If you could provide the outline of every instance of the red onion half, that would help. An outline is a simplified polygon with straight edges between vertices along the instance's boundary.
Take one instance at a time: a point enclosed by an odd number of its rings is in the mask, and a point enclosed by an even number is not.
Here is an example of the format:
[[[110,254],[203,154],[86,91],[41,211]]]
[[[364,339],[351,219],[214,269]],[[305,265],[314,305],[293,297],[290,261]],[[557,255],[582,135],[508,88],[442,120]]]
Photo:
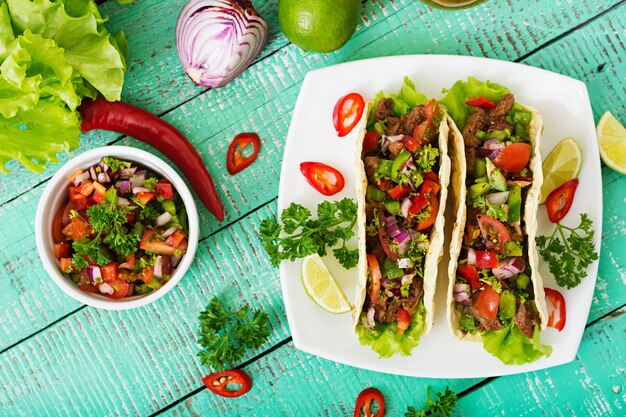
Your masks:
[[[269,32],[267,22],[257,14],[249,0],[190,0],[182,10],[176,23],[176,44],[179,56],[187,74],[198,85],[216,88],[226,85],[247,68],[259,54],[267,41]]]

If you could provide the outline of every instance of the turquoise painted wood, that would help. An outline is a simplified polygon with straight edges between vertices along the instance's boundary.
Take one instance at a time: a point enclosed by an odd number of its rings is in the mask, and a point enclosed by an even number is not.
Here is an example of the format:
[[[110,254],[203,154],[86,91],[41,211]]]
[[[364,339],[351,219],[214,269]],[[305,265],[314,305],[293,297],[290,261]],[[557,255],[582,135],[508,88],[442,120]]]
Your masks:
[[[63,294],[45,274],[36,253],[33,226],[38,199],[49,178],[67,157],[38,176],[14,166],[12,175],[0,177],[0,228],[4,236],[0,249],[0,416],[61,415],[350,415],[358,391],[373,384],[386,394],[389,415],[401,415],[409,404],[418,406],[424,402],[426,385],[440,391],[447,385],[462,394],[458,415],[624,415],[626,404],[624,385],[624,307],[626,303],[626,178],[603,168],[604,228],[599,275],[588,326],[576,361],[554,369],[488,380],[434,380],[393,376],[351,368],[299,352],[293,347],[284,311],[277,270],[271,268],[256,235],[260,219],[274,214],[283,145],[291,114],[303,77],[309,70],[360,58],[413,53],[443,53],[482,56],[525,62],[586,81],[596,119],[607,109],[626,122],[626,46],[626,1],[614,0],[525,0],[513,2],[491,1],[478,7],[452,13],[429,8],[413,0],[365,1],[358,30],[346,47],[332,54],[306,53],[288,42],[281,32],[276,19],[277,0],[253,2],[271,26],[270,41],[253,66],[228,86],[214,91],[193,86],[178,63],[173,34],[177,12],[185,0],[139,0],[125,7],[112,0],[101,6],[112,30],[124,29],[132,52],[122,98],[157,113],[181,129],[196,146],[214,177],[227,211],[227,220],[220,225],[201,208],[201,243],[191,271],[176,288],[156,303],[136,311],[110,312],[86,308]],[[196,315],[215,294],[232,308],[245,304],[268,311],[273,329],[267,344],[248,354],[241,364],[254,379],[254,389],[242,398],[227,401],[208,392],[199,381],[206,372],[195,356]],[[240,131],[257,131],[264,140],[259,160],[243,174],[232,177],[225,172],[224,157],[230,139]],[[79,152],[109,143],[121,143],[152,150],[130,138],[103,132],[84,135]]]

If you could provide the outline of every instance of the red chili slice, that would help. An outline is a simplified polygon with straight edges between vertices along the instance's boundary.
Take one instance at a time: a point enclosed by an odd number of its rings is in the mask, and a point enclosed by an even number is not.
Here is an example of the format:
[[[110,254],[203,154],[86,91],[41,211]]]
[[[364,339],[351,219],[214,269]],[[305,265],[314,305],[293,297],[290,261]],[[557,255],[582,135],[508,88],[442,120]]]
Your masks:
[[[360,392],[357,398],[354,413],[354,417],[361,417],[361,411],[362,409],[367,417],[383,417],[385,409],[384,405],[384,398],[381,392],[377,388],[371,387]],[[371,406],[374,401],[378,404],[378,409],[376,414],[372,414]]]
[[[580,181],[576,178],[568,181],[552,191],[548,196],[546,200],[546,207],[549,219],[551,222],[556,223],[563,219],[569,211],[573,202],[575,192]]]
[[[545,293],[546,297],[546,301],[549,301],[548,306],[550,308],[548,322],[548,327],[552,327],[556,329],[560,332],[564,327],[566,323],[566,305],[565,300],[562,294],[558,291],[548,288],[544,288]]]
[[[333,112],[333,121],[334,127],[340,137],[346,136],[357,124],[361,117],[365,107],[365,102],[362,96],[357,93],[350,93],[340,98],[335,105]]]
[[[469,106],[482,108],[491,109],[496,107],[496,103],[485,97],[482,96],[478,97],[471,97],[466,100],[465,104]]]
[[[300,169],[309,184],[324,195],[329,196],[333,195],[339,192],[344,188],[345,182],[343,175],[336,169],[320,162],[304,162],[300,164]]]
[[[232,398],[241,396],[250,391],[252,384],[250,377],[243,371],[239,370],[230,370],[222,372],[216,373],[207,376],[202,379],[205,386],[214,393],[221,396]]]
[[[230,174],[234,175],[248,167],[255,161],[260,150],[260,137],[255,133],[239,133],[233,140],[229,146],[227,153],[227,169]],[[252,146],[252,153],[248,156],[244,156],[242,151],[249,146]]]

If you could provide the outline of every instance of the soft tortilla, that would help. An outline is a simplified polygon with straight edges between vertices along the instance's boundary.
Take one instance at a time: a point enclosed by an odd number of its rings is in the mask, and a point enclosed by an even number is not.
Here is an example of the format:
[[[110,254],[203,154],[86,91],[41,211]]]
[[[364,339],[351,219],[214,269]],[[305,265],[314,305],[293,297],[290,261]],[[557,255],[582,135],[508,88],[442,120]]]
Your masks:
[[[440,154],[439,164],[440,206],[431,235],[430,245],[425,257],[424,272],[424,290],[423,301],[425,309],[425,325],[422,336],[430,333],[434,320],[434,299],[437,277],[438,265],[443,253],[445,212],[451,164],[448,152],[449,117],[442,107],[445,116],[440,124],[438,140],[438,146]],[[353,310],[353,320],[355,329],[358,324],[365,300],[367,283],[366,234],[366,218],[365,199],[367,184],[367,179],[361,154],[365,132],[363,131],[357,142],[356,151],[356,182],[358,210],[358,239],[359,259],[357,267],[358,280]],[[370,102],[366,111],[372,107]]]
[[[455,307],[453,291],[456,278],[456,269],[463,241],[463,237],[466,220],[466,205],[467,191],[465,186],[466,178],[466,164],[463,137],[451,118],[448,122],[452,130],[458,134],[452,144],[450,153],[454,166],[454,170],[451,185],[454,201],[456,220],[452,234],[450,248],[450,262],[448,268],[449,282],[447,298],[447,315],[450,328],[453,334],[460,340],[481,341],[481,337],[478,332],[473,335],[460,330],[459,325],[461,314]],[[541,115],[536,109],[529,107],[523,107],[532,114],[529,126],[529,137],[533,148],[529,167],[533,174],[533,182],[527,194],[524,209],[524,229],[527,236],[529,265],[532,271],[531,278],[534,290],[534,299],[540,320],[541,330],[547,326],[547,313],[543,283],[538,267],[538,256],[535,239],[538,227],[537,214],[541,193],[540,189],[543,181],[542,164],[540,149],[541,136],[543,129],[543,123]]]

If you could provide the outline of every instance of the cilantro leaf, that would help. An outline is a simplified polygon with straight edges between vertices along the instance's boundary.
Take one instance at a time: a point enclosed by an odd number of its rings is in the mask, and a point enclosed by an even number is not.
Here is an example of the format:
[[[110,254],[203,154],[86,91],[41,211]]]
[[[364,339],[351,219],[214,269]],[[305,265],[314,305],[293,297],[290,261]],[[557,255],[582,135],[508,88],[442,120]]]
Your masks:
[[[501,205],[489,203],[488,199],[483,196],[479,196],[474,199],[473,203],[473,207],[490,216],[502,222],[508,222],[508,206],[504,204]]]
[[[422,172],[427,172],[432,171],[434,166],[438,160],[439,154],[439,150],[428,143],[428,145],[421,147],[417,153],[415,154],[414,161],[415,166]]]
[[[438,398],[435,400],[431,399],[429,389],[426,389],[427,399],[426,403],[422,409],[418,410],[410,405],[408,408],[405,417],[425,417],[429,416],[438,417],[447,417],[451,416],[455,409],[458,397],[449,387],[446,387],[444,393],[438,392],[436,394]]]
[[[119,159],[112,157],[104,157],[102,161],[102,163],[106,164],[113,172],[123,169],[131,167],[132,163],[128,161],[123,161]]]

